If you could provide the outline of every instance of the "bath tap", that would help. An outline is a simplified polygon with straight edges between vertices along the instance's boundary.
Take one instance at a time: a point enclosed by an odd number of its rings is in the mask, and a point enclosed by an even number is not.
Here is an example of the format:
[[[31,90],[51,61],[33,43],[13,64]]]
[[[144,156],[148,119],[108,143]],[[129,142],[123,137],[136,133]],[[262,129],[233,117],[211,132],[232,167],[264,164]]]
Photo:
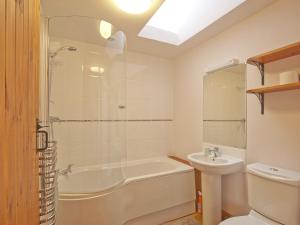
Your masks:
[[[69,173],[72,173],[72,168],[74,164],[68,164],[67,168],[59,170],[59,174],[64,176],[68,176]]]

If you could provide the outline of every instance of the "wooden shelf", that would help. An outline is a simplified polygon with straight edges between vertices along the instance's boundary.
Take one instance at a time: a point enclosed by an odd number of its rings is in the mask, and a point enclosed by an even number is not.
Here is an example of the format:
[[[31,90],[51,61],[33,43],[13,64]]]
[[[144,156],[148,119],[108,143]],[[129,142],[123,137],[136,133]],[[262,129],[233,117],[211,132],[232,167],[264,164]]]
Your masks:
[[[300,89],[300,82],[296,82],[298,83],[293,83],[281,85],[268,86],[254,89],[247,90],[247,93],[255,94],[259,94],[268,93],[277,92],[293,90]]]
[[[253,57],[249,58],[247,61],[248,64],[256,65],[257,63],[264,64],[265,64],[279,60],[297,55],[300,55],[300,42],[299,42],[292,44],[275,50]]]
[[[291,44],[287,46],[262,54],[252,57],[247,60],[247,63],[255,66],[259,69],[261,77],[261,84],[264,85],[265,81],[265,64],[298,55],[300,55],[300,42],[296,42],[298,43]],[[265,93],[268,93],[286,91],[300,89],[300,82],[296,82],[298,83],[295,83],[265,87],[256,88],[256,89],[247,90],[247,93],[254,94],[256,95],[260,103],[261,107],[261,114],[264,114],[264,106],[265,102],[264,97]]]

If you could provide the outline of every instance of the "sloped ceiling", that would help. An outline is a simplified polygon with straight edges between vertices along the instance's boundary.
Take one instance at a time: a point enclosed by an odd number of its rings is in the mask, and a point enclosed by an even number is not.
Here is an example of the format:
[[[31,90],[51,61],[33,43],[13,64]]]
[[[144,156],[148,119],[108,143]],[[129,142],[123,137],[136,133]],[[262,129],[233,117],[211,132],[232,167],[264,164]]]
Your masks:
[[[163,2],[163,0],[154,0],[153,8],[144,14],[140,15],[132,15],[124,13],[116,7],[112,0],[42,0],[42,11],[44,16],[52,17],[55,16],[69,16],[76,15],[92,17],[105,20],[111,23],[126,34],[127,40],[127,49],[152,55],[170,58],[175,57],[187,50],[212,37],[226,29],[259,11],[274,1],[275,0],[249,0],[234,10],[230,13],[193,37],[180,46],[176,46],[156,41],[138,37],[138,34],[143,27]],[[94,43],[91,35],[86,34],[84,24],[83,25],[79,40]],[[74,36],[74,40],[76,40],[76,35],[74,35],[74,30],[63,27],[61,27],[59,31],[64,32],[63,36],[67,37]]]

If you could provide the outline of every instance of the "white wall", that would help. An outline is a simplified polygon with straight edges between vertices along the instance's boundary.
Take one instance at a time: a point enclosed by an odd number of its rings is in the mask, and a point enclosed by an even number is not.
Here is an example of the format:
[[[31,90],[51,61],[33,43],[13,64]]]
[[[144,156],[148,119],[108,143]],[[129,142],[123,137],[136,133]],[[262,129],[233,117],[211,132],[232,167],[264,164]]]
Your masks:
[[[113,60],[106,54],[105,49],[99,46],[60,38],[52,38],[51,50],[67,45],[78,47],[76,52],[62,51],[55,57],[53,69],[53,77],[50,110],[51,116],[57,116],[63,120],[75,120],[70,122],[54,122],[54,135],[58,143],[58,167],[62,168],[71,163],[77,166],[89,165],[119,161],[125,157],[129,160],[152,157],[165,156],[171,150],[171,132],[173,116],[173,65],[170,60],[132,52],[127,52],[125,60],[127,69],[123,65],[121,59]],[[91,77],[90,66],[101,65],[106,69],[102,78]],[[89,121],[81,122],[77,120],[117,120],[128,119],[128,123],[109,121],[103,122]],[[120,109],[118,105],[126,105],[126,109]]]
[[[278,0],[267,8],[234,26],[215,37],[201,44],[196,48],[190,50],[176,59],[174,106],[174,133],[173,154],[183,157],[190,153],[200,151],[202,147],[202,138],[203,134],[202,125],[202,93],[203,89],[202,82],[204,71],[208,66],[222,63],[233,58],[237,58],[243,61],[250,57],[300,40],[300,0]],[[266,99],[265,115],[260,115],[260,108],[256,97],[248,94],[247,101],[247,163],[257,161],[296,170],[300,170],[299,160],[300,156],[300,90],[283,93],[267,94]],[[234,182],[235,177],[231,179],[234,183],[225,180],[224,193],[226,197],[224,204],[224,209],[233,214],[239,214],[247,211],[246,202],[246,194],[242,193],[245,188],[245,183],[242,178]],[[288,67],[300,68],[300,62],[299,58],[271,64],[267,66],[267,73],[277,74],[281,71],[291,69]],[[260,77],[256,68],[248,65],[247,69],[248,73],[247,88],[259,85]],[[267,84],[275,82],[277,77],[267,77]],[[241,192],[241,196],[235,195],[236,191]]]

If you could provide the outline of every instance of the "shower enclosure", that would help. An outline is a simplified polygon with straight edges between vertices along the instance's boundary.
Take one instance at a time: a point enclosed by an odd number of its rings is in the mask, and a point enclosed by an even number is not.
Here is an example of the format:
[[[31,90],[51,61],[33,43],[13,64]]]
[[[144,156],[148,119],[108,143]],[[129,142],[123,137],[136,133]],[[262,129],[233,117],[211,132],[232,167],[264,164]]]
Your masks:
[[[110,192],[123,183],[125,179],[122,169],[122,165],[126,158],[126,76],[125,72],[126,40],[125,34],[107,22],[93,18],[78,16],[70,16],[68,17],[58,17],[46,18],[42,23],[41,70],[41,103],[43,114],[42,119],[48,127],[50,143],[55,143],[56,154],[55,165],[57,175],[58,191],[56,195],[56,200],[61,195],[67,196],[71,195],[96,193],[100,195]],[[90,171],[93,177],[81,176],[79,171]],[[101,173],[98,172],[101,167]],[[74,174],[69,177],[70,173]]]

